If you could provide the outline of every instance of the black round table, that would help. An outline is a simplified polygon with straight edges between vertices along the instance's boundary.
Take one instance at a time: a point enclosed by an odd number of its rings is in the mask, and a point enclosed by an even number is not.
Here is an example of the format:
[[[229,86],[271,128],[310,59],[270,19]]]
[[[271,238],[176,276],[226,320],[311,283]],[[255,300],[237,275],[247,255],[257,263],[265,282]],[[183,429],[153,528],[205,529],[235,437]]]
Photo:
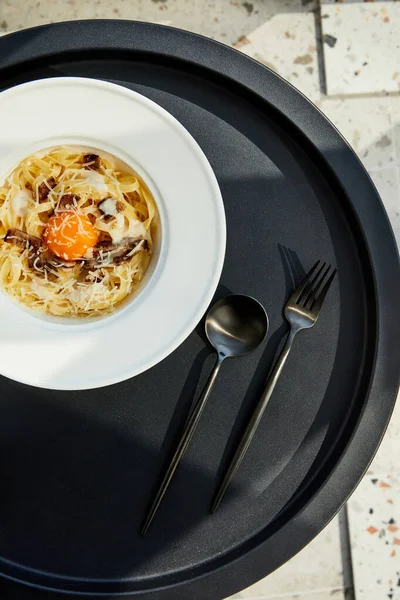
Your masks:
[[[0,88],[5,89],[26,81],[55,76],[79,76],[105,79],[136,90],[165,107],[188,129],[207,155],[219,181],[226,210],[228,236],[226,260],[216,299],[234,291],[254,295],[268,308],[271,326],[267,343],[250,356],[226,364],[195,437],[148,535],[143,540],[138,533],[143,516],[194,397],[206,378],[213,360],[200,324],[184,344],[159,365],[136,378],[108,388],[68,393],[34,389],[2,378],[0,406],[0,475],[3,483],[0,506],[0,592],[1,598],[57,598],[59,593],[130,597],[150,600],[221,599],[268,575],[310,542],[339,510],[363,475],[379,445],[394,406],[400,371],[399,343],[400,269],[396,245],[379,196],[358,158],[320,111],[278,75],[233,49],[190,33],[155,25],[123,21],[81,21],[24,30],[0,39]],[[339,273],[316,327],[299,337],[254,440],[231,489],[216,515],[209,515],[210,502],[287,329],[282,309],[295,283],[318,258],[336,265]]]

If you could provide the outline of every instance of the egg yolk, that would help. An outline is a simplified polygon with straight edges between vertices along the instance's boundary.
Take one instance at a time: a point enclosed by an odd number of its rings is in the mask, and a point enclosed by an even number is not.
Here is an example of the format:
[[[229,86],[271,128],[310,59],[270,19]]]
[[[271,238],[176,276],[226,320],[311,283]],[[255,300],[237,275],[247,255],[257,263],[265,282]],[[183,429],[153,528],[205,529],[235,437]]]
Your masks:
[[[98,240],[98,233],[86,215],[73,212],[61,212],[52,216],[49,220],[43,235],[44,240],[51,252],[60,258],[67,260],[77,260],[83,257],[88,249],[94,247]]]

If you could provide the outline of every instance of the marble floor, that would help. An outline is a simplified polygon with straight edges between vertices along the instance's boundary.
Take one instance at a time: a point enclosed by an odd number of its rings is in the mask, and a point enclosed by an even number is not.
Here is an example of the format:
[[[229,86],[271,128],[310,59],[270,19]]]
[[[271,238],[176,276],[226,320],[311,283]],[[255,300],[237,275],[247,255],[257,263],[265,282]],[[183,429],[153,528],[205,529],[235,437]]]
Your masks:
[[[371,175],[389,215],[398,244],[400,244],[400,36],[400,1],[321,0],[213,0],[50,0],[0,0],[0,32],[4,33],[26,27],[63,20],[87,18],[122,18],[156,22],[194,31],[231,45],[276,71],[311,99],[328,117],[352,146]],[[400,600],[400,406],[398,402],[383,442],[368,472],[343,510],[309,546],[268,578],[235,595],[232,599],[284,600]]]

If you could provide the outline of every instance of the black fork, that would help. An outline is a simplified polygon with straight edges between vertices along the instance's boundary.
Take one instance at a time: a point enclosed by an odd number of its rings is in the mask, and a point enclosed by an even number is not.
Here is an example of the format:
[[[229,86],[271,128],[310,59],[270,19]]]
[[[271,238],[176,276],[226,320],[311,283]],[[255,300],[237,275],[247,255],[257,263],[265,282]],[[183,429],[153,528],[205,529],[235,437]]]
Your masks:
[[[301,283],[293,292],[286,305],[284,313],[291,327],[284,347],[267,381],[264,391],[240,441],[236,451],[212,504],[211,512],[215,512],[221,502],[232,479],[239,467],[249,447],[287,359],[295,337],[300,330],[310,328],[316,323],[326,296],[337,271],[325,263],[317,261]]]

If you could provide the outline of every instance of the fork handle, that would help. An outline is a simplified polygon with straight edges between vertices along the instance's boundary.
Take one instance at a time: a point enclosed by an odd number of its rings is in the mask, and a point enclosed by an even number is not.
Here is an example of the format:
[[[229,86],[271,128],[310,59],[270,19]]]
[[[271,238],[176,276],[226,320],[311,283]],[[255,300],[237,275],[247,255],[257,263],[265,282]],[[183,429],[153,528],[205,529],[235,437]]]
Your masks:
[[[222,482],[214,499],[211,509],[212,514],[216,511],[223,498],[232,479],[239,467],[248,449],[256,431],[282,371],[292,347],[293,341],[299,330],[295,328],[291,328],[286,340],[285,344],[267,380],[264,390],[258,403],[249,421]]]

